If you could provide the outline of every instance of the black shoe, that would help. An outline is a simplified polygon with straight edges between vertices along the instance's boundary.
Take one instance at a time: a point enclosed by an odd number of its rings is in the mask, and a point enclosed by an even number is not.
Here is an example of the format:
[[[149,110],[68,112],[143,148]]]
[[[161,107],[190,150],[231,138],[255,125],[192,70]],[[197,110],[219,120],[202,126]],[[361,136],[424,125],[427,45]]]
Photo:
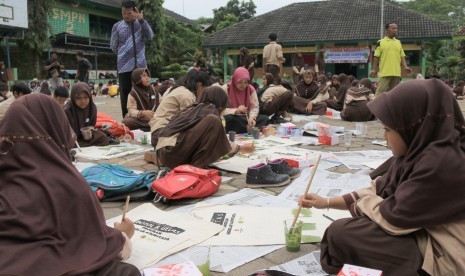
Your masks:
[[[72,161],[73,162],[77,161],[76,160],[75,156],[77,152],[75,151],[77,150],[71,150],[70,153]]]
[[[291,179],[293,179],[299,176],[301,172],[300,169],[291,167],[287,162],[282,159],[275,159],[277,160],[269,161],[268,164],[271,167],[272,171],[278,174],[284,174],[288,175]]]
[[[263,163],[248,168],[246,178],[246,187],[253,188],[257,188],[276,187],[283,186],[289,183],[291,178],[286,174],[278,174],[272,171],[271,167]]]
[[[118,138],[113,137],[109,137],[108,139],[109,141],[109,145],[116,145],[120,144],[120,140],[116,139]]]
[[[273,115],[270,119],[270,123],[273,124],[277,124],[286,123],[289,121],[287,121],[283,118],[282,117],[277,115]]]

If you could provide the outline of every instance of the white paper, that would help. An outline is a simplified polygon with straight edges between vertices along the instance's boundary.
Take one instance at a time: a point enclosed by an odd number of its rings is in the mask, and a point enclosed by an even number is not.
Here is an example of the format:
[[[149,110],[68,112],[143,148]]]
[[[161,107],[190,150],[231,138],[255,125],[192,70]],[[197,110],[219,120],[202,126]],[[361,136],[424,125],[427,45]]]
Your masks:
[[[150,203],[145,203],[128,212],[125,216],[134,222],[135,226],[135,233],[131,240],[132,244],[132,252],[131,256],[126,262],[130,263],[141,269],[154,264],[163,258],[179,251],[197,244],[211,237],[221,231],[224,228],[220,225],[197,219],[187,214],[167,212],[160,210]],[[113,226],[113,222],[122,220],[120,216],[107,220],[107,225]]]
[[[79,172],[81,172],[85,169],[90,167],[93,166],[98,165],[94,163],[82,162],[76,162],[73,164]],[[131,170],[135,173],[138,174],[143,173],[143,171],[135,170]]]
[[[369,187],[371,184],[371,178],[366,173],[362,174],[340,174],[331,172],[318,168],[311,185],[309,192],[314,193],[326,198],[340,196],[362,188]],[[300,176],[296,179],[284,190],[281,193],[278,197],[291,201],[297,202],[303,194],[310,179],[313,168],[308,168],[303,170]]]
[[[271,267],[266,270],[271,270],[280,271],[288,273],[292,275],[300,276],[305,275],[320,276],[324,276],[329,275],[321,269],[321,265],[319,260],[320,258],[320,251],[315,251],[301,257],[286,263],[277,266]]]
[[[223,225],[226,228],[221,232],[205,241],[200,245],[213,246],[237,246],[266,245],[285,244],[284,233],[284,221],[293,219],[297,205],[293,208],[252,207],[246,206],[239,206],[217,205],[211,206],[199,203],[191,212],[192,216]],[[301,211],[298,219],[302,221],[304,225],[302,232],[302,242],[320,242],[326,229],[332,222],[332,221],[324,217],[322,211],[306,209]],[[260,230],[266,229],[265,232]]]
[[[253,140],[249,139],[241,139],[237,142],[238,144],[246,142],[254,142],[255,148],[255,152],[251,154],[245,155],[238,154],[231,158],[217,161],[213,164],[220,168],[241,173],[246,173],[248,167],[253,166],[266,161],[263,157],[265,153],[273,150],[273,149],[285,147],[294,146],[303,143],[300,141],[295,141],[274,136],[270,136],[262,139]]]
[[[210,256],[210,270],[219,272],[226,273],[236,268],[253,260],[283,247],[283,245],[272,245],[270,246],[217,246],[211,247]],[[271,207],[282,207],[295,208],[296,204],[295,202],[285,200],[256,190],[246,188],[239,191],[219,197],[212,197],[201,201],[210,205],[221,204]],[[182,262],[188,259],[181,251],[160,261],[157,265],[161,265],[166,264]],[[173,212],[190,212],[196,204],[186,206],[183,206],[172,211]]]
[[[310,121],[314,121],[318,120],[320,116],[318,115],[304,115],[292,114],[292,122],[297,122]]]
[[[163,267],[155,267],[143,269],[141,272],[142,276],[202,276],[202,274],[194,263],[190,261],[186,261],[188,262],[183,262],[164,265]]]
[[[112,145],[99,147],[97,146],[85,147],[81,148],[81,151],[77,150],[76,158],[84,158],[90,160],[101,160],[117,158],[132,154],[138,153],[150,150],[151,148],[133,144],[123,143],[119,145]]]
[[[368,151],[355,151],[335,152],[332,153],[348,168],[351,169],[362,169],[367,167],[361,163],[366,162],[372,162],[377,161],[382,163],[392,156],[392,151],[381,151],[372,150]]]

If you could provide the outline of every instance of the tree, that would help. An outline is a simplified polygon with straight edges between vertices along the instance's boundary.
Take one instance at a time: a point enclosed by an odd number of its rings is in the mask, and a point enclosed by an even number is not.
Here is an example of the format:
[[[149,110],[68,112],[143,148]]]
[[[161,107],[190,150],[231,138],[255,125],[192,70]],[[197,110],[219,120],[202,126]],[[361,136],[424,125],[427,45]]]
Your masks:
[[[464,56],[461,56],[459,43],[452,41],[430,41],[425,44],[425,51],[427,54],[427,71],[433,74],[436,74],[440,72],[442,77],[451,78],[457,80],[464,77],[465,65],[463,61]],[[465,23],[465,2],[462,0],[450,0],[446,1],[440,0],[410,0],[412,1],[399,3],[403,7],[429,16],[436,19],[448,22],[450,24],[455,27],[463,26]]]
[[[43,51],[50,46],[50,42],[49,33],[51,33],[51,27],[48,21],[48,16],[51,12],[51,9],[54,5],[55,0],[36,0],[32,1],[27,1],[28,17],[28,29],[24,33],[24,40],[18,41],[19,46],[31,50],[33,54],[33,59],[34,73],[36,77],[40,77],[42,72],[42,66],[40,66],[40,58]]]
[[[237,17],[231,14],[227,14],[219,24],[217,25],[216,30],[218,31],[222,29],[226,28],[235,24],[239,22],[239,21]]]
[[[243,1],[239,4],[239,0],[230,0],[225,7],[221,7],[213,10],[214,15],[213,24],[218,27],[222,21],[226,21],[231,22],[231,15],[235,17],[238,22],[251,18],[255,15],[256,11],[256,5],[250,0],[247,2]]]
[[[213,18],[209,18],[201,17],[197,19],[194,21],[198,24],[212,24],[213,22]]]
[[[163,6],[162,8],[163,0],[138,0],[138,4],[139,10],[143,11],[144,15],[144,19],[149,23],[154,33],[154,38],[146,43],[146,57],[147,63],[149,67],[153,74],[157,74],[161,69],[163,65],[161,64],[164,59],[163,55],[164,41],[164,35],[166,31],[164,19]]]

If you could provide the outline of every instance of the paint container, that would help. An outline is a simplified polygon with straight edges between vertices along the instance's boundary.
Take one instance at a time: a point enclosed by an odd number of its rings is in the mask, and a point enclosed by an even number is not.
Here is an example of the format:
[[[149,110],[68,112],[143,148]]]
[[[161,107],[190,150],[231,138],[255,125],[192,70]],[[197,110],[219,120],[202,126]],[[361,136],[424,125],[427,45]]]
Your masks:
[[[260,131],[258,127],[253,127],[252,129],[252,133],[253,139],[259,139],[260,137]]]
[[[228,137],[231,142],[234,142],[235,141],[235,137],[236,133],[237,132],[231,131],[228,132]]]

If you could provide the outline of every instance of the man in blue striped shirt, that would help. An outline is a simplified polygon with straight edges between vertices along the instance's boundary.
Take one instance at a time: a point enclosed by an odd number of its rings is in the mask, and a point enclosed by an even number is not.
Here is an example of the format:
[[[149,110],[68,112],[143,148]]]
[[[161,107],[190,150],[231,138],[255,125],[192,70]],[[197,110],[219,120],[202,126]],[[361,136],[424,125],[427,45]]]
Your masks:
[[[153,38],[153,32],[148,23],[143,19],[143,12],[139,12],[135,5],[135,2],[131,0],[123,0],[122,7],[122,12],[123,20],[115,23],[112,29],[110,45],[112,51],[117,54],[117,67],[118,73],[121,104],[123,119],[127,112],[127,99],[132,86],[131,81],[131,74],[134,69],[139,68],[147,68],[147,64],[145,56],[145,41]]]

